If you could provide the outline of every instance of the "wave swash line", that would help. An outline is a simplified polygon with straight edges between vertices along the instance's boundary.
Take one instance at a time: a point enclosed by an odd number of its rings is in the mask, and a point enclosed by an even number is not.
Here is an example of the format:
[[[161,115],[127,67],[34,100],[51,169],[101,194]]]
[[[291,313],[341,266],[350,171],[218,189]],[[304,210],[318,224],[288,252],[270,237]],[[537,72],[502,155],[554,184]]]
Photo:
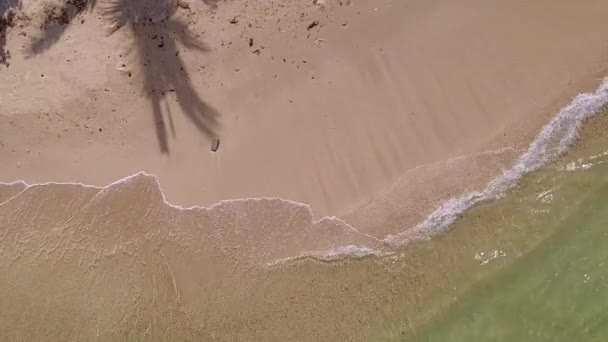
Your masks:
[[[391,254],[390,248],[399,247],[414,239],[427,239],[436,234],[444,232],[460,217],[468,210],[481,203],[499,198],[508,190],[514,187],[523,176],[538,169],[566,152],[578,139],[580,130],[585,120],[599,113],[608,103],[608,78],[605,78],[595,92],[579,94],[547,124],[510,169],[504,170],[502,174],[489,182],[483,190],[466,193],[458,197],[452,198],[442,203],[423,221],[412,228],[408,228],[400,233],[388,235],[381,241],[385,247],[381,250],[350,244],[323,251],[308,251],[295,256],[276,260],[266,264],[268,266],[309,258],[321,261],[330,261],[346,258],[359,258],[367,256]],[[116,186],[125,185],[138,176],[152,176],[159,187],[164,203],[171,207],[182,210],[202,209],[209,210],[226,202],[280,200],[292,206],[305,207],[309,210],[314,222],[331,221],[342,224],[356,233],[377,241],[374,237],[364,234],[337,217],[325,217],[318,220],[314,219],[311,208],[306,204],[278,198],[249,198],[220,201],[208,207],[197,206],[186,208],[169,203],[166,199],[155,176],[140,172],[131,176],[124,178],[104,187],[93,186],[74,182],[58,183],[54,182],[31,184],[21,181],[6,183],[0,182],[1,185],[15,185],[22,183],[24,189],[14,196],[5,200],[1,205],[11,201],[28,188],[34,186],[69,184],[97,188],[104,192]]]

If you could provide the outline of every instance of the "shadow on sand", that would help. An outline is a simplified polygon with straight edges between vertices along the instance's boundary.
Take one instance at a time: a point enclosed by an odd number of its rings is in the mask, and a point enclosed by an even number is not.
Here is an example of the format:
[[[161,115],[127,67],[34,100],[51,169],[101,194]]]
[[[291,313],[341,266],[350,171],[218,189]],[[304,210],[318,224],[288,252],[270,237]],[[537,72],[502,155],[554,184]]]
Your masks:
[[[7,35],[9,28],[13,27],[16,13],[21,7],[21,0],[0,0],[0,65],[9,66],[10,52],[6,49]]]
[[[50,48],[59,41],[66,31],[69,26],[79,15],[87,10],[91,10],[96,6],[97,0],[66,0],[61,4],[57,4],[47,5],[44,9],[44,20],[40,28],[41,30],[40,35],[32,40],[28,53],[31,55],[42,53]]]
[[[187,26],[174,16],[176,1],[170,0],[103,0],[97,5],[95,0],[67,0],[65,4],[71,4],[61,8],[57,13],[62,14],[58,17],[66,20],[53,20],[53,27],[44,30],[40,39],[34,41],[30,51],[37,54],[43,52],[55,43],[74,19],[87,8],[93,8],[96,4],[102,17],[111,25],[110,35],[119,30],[128,30],[132,40],[130,53],[134,55],[141,67],[144,93],[151,103],[159,147],[162,153],[169,153],[168,133],[176,136],[171,113],[167,101],[167,96],[171,93],[175,96],[180,108],[194,126],[206,137],[213,138],[217,136],[219,113],[202,99],[193,87],[180,54],[179,47],[200,52],[208,51],[205,45],[194,36]],[[208,6],[215,6],[218,0],[203,0]]]

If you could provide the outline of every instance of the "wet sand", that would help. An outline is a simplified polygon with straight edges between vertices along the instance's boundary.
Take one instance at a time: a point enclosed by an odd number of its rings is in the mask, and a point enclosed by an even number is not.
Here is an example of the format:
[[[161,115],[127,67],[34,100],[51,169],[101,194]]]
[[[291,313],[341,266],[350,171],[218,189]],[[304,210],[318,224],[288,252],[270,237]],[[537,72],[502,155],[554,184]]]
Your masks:
[[[451,232],[431,240],[414,242],[390,255],[329,262],[307,258],[268,267],[262,261],[272,253],[280,253],[282,244],[276,244],[274,249],[260,248],[270,237],[259,232],[261,226],[274,231],[272,224],[294,222],[284,209],[265,217],[275,203],[226,203],[213,208],[184,210],[166,205],[155,181],[143,174],[103,189],[66,184],[50,184],[30,187],[0,206],[1,269],[5,276],[0,279],[0,302],[6,309],[0,313],[0,330],[6,339],[62,339],[231,341],[236,340],[259,341],[396,341],[416,335],[421,326],[458,300],[474,286],[514,263],[541,242],[593,192],[584,192],[576,183],[569,187],[585,195],[571,199],[558,194],[569,190],[556,181],[556,174],[572,161],[605,150],[581,146],[561,163],[524,178],[522,185],[503,199],[474,209],[455,225]],[[603,117],[596,120],[595,130],[587,130],[583,137],[603,132],[607,119]],[[548,190],[555,190],[555,202],[546,201]],[[283,224],[289,232],[296,228]]]

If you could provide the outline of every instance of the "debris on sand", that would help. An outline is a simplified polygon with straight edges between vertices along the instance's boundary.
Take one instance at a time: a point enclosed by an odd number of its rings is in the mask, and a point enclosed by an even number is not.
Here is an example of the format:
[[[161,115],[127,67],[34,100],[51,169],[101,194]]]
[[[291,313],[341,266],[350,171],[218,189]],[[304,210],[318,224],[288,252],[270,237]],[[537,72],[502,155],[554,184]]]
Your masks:
[[[11,10],[5,15],[0,17],[0,34],[4,35],[6,32],[8,28],[10,28],[14,27],[15,21],[14,22],[15,16],[15,12]]]
[[[48,25],[53,23],[59,25],[68,25],[76,16],[84,11],[89,5],[89,0],[67,0],[62,6],[56,5],[47,5],[44,11],[45,13],[45,19],[42,28],[47,27]]]
[[[10,57],[10,53],[5,49],[6,39],[8,32],[9,28],[13,28],[15,24],[15,13],[13,10],[9,10],[5,15],[0,15],[0,65],[4,65],[8,67],[9,65],[8,60]]]
[[[183,9],[188,10],[190,9],[190,4],[184,1],[180,0],[177,1],[177,6]]]
[[[214,138],[212,141],[211,146],[211,151],[215,152],[219,149],[220,141],[218,138]]]
[[[319,25],[319,21],[313,21],[312,23],[307,26],[307,30],[310,30],[315,27]]]

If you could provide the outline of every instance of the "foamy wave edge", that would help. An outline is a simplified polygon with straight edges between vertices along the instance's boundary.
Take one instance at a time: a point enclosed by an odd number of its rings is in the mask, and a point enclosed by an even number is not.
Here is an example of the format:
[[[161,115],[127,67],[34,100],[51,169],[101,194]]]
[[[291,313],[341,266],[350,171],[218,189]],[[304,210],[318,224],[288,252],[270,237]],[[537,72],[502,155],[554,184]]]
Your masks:
[[[32,187],[59,185],[64,185],[79,186],[85,188],[90,188],[100,190],[93,198],[93,199],[117,188],[128,186],[130,182],[134,181],[140,177],[149,177],[153,180],[160,193],[164,205],[180,211],[198,210],[211,210],[224,204],[257,201],[278,201],[293,208],[304,208],[313,219],[311,223],[316,224],[325,221],[329,221],[343,226],[361,235],[381,243],[381,240],[370,235],[360,232],[351,225],[339,218],[334,216],[327,216],[319,219],[315,218],[312,208],[307,204],[276,197],[257,197],[223,200],[216,202],[209,206],[197,206],[185,207],[173,204],[168,201],[156,176],[145,171],[141,171],[132,175],[125,177],[105,186],[101,186],[91,185],[79,182],[53,182],[29,183],[23,180],[19,180],[10,182],[0,182],[0,185],[12,186],[15,185],[23,185],[23,189],[13,196],[0,203],[0,206],[13,200]],[[322,262],[330,262],[346,258],[360,258],[373,255],[379,256],[385,253],[368,247],[349,244],[351,245],[340,246],[334,249],[319,251],[306,251],[292,257],[282,258],[266,263],[265,266],[271,267],[293,261],[305,259],[312,259]],[[85,207],[89,206],[92,202],[92,199]]]
[[[577,96],[544,126],[525,152],[521,155],[510,169],[504,170],[502,174],[489,182],[483,190],[466,193],[458,197],[452,198],[444,202],[428,216],[425,220],[414,227],[400,233],[387,236],[384,241],[387,246],[399,247],[412,240],[427,239],[434,235],[445,231],[460,217],[467,211],[480,203],[497,199],[504,195],[506,191],[515,187],[523,176],[538,169],[562,155],[578,140],[581,127],[586,120],[599,113],[608,105],[608,78],[604,78],[599,87],[593,93],[582,93]]]
[[[517,160],[513,167],[504,171],[501,175],[490,181],[482,191],[470,192],[448,200],[439,205],[426,219],[415,226],[400,233],[389,235],[382,240],[386,247],[400,247],[413,240],[428,239],[434,235],[444,232],[460,217],[468,210],[481,203],[499,198],[516,185],[523,176],[540,168],[566,152],[578,139],[580,130],[585,120],[597,114],[608,105],[608,78],[605,78],[597,89],[591,93],[582,93],[577,96],[544,126],[525,152]],[[32,186],[57,185],[73,185],[99,189],[103,192],[117,186],[125,185],[139,176],[149,176],[155,180],[165,204],[175,209],[182,210],[204,209],[209,210],[226,203],[246,201],[278,200],[295,207],[305,207],[314,218],[310,205],[281,198],[271,197],[247,198],[224,200],[215,203],[208,207],[200,206],[184,207],[168,202],[155,175],[142,171],[102,187],[76,182],[50,182],[30,184],[22,180],[6,183],[0,181],[1,185],[13,185],[22,183],[25,187],[21,192],[1,203],[10,201]],[[324,262],[331,262],[348,258],[352,259],[393,254],[391,250],[384,249],[380,250],[350,244],[329,250],[321,251],[308,251],[292,257],[276,260],[265,265],[270,266],[307,259]],[[326,220],[335,221],[346,226],[358,233],[376,239],[371,236],[362,233],[344,221],[336,217],[324,217],[320,219],[315,219],[314,223]]]

